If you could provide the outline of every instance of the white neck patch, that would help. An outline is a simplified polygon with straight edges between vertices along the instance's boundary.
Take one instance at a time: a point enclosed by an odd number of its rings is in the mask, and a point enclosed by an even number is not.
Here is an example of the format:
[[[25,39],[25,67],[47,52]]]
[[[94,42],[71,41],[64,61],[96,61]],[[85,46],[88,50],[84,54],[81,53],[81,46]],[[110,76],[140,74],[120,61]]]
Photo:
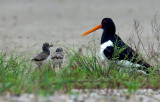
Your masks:
[[[102,44],[101,43],[100,49],[100,53],[102,57],[102,60],[106,59],[105,58],[103,51],[109,46],[113,46],[113,42],[110,40],[108,40],[108,41]]]

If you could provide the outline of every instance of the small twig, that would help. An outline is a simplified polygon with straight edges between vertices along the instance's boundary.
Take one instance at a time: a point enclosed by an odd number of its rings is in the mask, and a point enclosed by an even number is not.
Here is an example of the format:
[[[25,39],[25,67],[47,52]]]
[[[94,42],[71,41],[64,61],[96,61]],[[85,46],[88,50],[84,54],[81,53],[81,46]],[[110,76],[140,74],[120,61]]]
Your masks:
[[[139,50],[140,44],[142,46],[143,50],[144,50],[146,55],[148,56],[146,57],[149,57],[147,53],[147,50],[145,48],[140,36],[142,34],[143,30],[142,26],[140,26],[140,23],[138,21],[134,20],[134,27],[138,40],[138,49],[136,50]]]

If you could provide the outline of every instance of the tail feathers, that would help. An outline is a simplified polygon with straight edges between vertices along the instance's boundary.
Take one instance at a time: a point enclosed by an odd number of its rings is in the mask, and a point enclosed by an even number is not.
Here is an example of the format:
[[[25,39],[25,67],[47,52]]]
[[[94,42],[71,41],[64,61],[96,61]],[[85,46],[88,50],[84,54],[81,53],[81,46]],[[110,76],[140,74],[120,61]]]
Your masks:
[[[142,59],[140,60],[142,61],[138,61],[138,64],[140,64],[146,67],[147,68],[152,68],[152,66],[148,63]]]
[[[149,73],[149,69],[150,69],[154,68],[148,63],[143,60],[144,61],[142,61],[137,62],[143,66],[145,66],[143,68],[141,67],[137,69],[144,70],[148,75]]]

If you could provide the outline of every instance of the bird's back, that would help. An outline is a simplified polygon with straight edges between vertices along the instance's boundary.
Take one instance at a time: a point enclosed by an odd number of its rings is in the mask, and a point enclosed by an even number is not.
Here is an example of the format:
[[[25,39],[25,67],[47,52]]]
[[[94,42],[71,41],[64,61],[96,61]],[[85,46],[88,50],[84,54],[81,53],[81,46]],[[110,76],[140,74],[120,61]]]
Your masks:
[[[114,56],[115,57],[119,60],[127,60],[133,62],[131,63],[136,63],[141,64],[146,67],[151,67],[151,65],[146,62],[145,61],[139,54],[126,44],[123,42],[119,36],[115,34],[112,39],[112,40],[114,43],[113,42],[114,48],[114,55],[112,57]]]
[[[62,52],[56,52],[52,55],[51,59],[63,59],[64,55]]]
[[[42,52],[40,53],[35,57],[32,59],[35,61],[42,61],[47,59],[49,55],[46,53]]]
[[[62,64],[64,59],[64,55],[63,52],[55,52],[51,57],[53,65],[54,64],[60,64],[61,65]]]

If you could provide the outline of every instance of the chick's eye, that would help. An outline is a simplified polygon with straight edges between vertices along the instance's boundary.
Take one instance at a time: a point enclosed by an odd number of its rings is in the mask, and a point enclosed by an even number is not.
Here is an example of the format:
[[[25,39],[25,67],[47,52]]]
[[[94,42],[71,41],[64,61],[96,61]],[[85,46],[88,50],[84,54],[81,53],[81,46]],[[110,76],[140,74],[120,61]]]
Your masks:
[[[105,23],[108,21],[104,20],[101,22]]]

